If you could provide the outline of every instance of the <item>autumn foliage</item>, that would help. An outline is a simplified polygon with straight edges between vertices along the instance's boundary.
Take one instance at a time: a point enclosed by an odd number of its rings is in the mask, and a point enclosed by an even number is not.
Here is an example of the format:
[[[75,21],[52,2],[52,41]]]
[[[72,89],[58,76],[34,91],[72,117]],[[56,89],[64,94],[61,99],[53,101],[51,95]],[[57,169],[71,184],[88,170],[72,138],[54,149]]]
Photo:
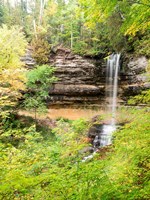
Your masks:
[[[16,104],[18,98],[20,98],[21,94],[21,90],[25,90],[24,83],[25,79],[24,77],[24,73],[25,69],[23,68],[23,64],[20,59],[24,54],[27,43],[21,30],[19,27],[13,27],[9,29],[5,24],[3,27],[0,27],[0,50],[1,48],[0,55],[0,112],[2,116],[3,111],[7,111],[9,106],[10,108]]]

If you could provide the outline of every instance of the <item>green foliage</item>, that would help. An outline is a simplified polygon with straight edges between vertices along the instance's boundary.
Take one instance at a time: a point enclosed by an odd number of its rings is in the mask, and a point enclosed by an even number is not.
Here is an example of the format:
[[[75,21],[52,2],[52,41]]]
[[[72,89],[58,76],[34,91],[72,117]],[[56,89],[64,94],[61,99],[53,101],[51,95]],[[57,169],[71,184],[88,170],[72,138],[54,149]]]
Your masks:
[[[86,54],[87,50],[86,52],[87,48],[87,45],[88,47],[87,43],[84,42],[86,41],[79,41],[76,43],[75,44],[73,48],[74,53],[78,53],[78,54],[82,55]]]
[[[27,76],[27,80],[28,80],[26,84],[28,88],[35,89],[40,88],[42,89],[37,92],[42,92],[42,90],[47,89],[49,88],[48,84],[52,85],[51,84],[55,81],[56,81],[56,79],[53,75],[53,74],[55,70],[55,68],[48,65],[40,65],[42,66],[37,66],[32,70],[28,71]],[[38,94],[41,94],[43,96],[45,95],[40,93]]]
[[[79,119],[81,120],[76,120],[72,122],[72,127],[74,130],[76,132],[80,134],[81,133],[87,128],[87,122],[83,119]]]
[[[119,14],[123,21],[122,26],[122,28],[125,34],[134,35],[139,31],[143,32],[148,29],[149,25],[150,25],[149,22],[148,18],[149,18],[150,5],[148,0],[134,1],[129,1],[127,0],[123,1],[119,1],[113,0],[108,3],[105,2],[107,1],[98,1],[94,2],[91,0],[89,1],[79,0],[82,10],[85,14],[87,23],[88,26],[95,27],[96,23],[99,22],[106,22],[109,17],[115,12]],[[90,13],[90,18],[89,16]]]
[[[27,75],[27,81],[26,85],[28,90],[29,90],[27,94],[25,94],[26,99],[25,102],[25,106],[29,108],[36,108],[40,107],[42,110],[41,106],[43,105],[43,101],[45,101],[48,96],[48,92],[50,87],[51,87],[52,83],[53,83],[57,80],[53,75],[53,74],[55,70],[53,67],[46,65],[41,65],[43,66],[38,66],[34,69],[28,72]]]
[[[53,198],[56,193],[56,198],[63,197],[66,192],[61,188],[63,183],[59,183],[59,179],[61,179],[61,175],[60,177],[56,175],[57,172],[65,176],[69,176],[67,170],[71,167],[70,162],[66,163],[67,160],[75,157],[73,152],[77,152],[77,148],[79,143],[75,143],[72,148],[68,146],[69,142],[74,142],[72,141],[75,137],[69,124],[65,122],[58,122],[58,127],[54,130],[52,134],[57,134],[56,140],[51,141],[50,133],[49,137],[45,141],[41,134],[36,132],[34,127],[24,129],[12,129],[13,136],[13,140],[19,136],[22,130],[23,142],[21,139],[18,146],[14,147],[10,145],[9,140],[0,140],[4,142],[0,144],[2,157],[1,162],[1,169],[3,173],[1,177],[3,181],[0,191],[1,198],[10,198],[15,199],[33,197],[33,194],[35,199],[46,198],[46,199]],[[64,130],[68,127],[68,131],[67,135],[60,134],[58,133],[62,130],[62,126]],[[10,135],[9,131],[6,131],[1,138],[3,138]],[[70,158],[67,158],[65,154],[68,154]],[[58,181],[57,183],[58,187],[56,187],[56,180]],[[10,184],[9,179],[12,179],[11,183]],[[7,162],[10,162],[8,167]],[[68,134],[69,138],[66,138]],[[49,187],[51,188],[49,193]],[[75,178],[73,176],[73,181]],[[64,155],[66,158],[65,160]]]
[[[11,69],[15,70],[17,67],[17,69],[21,67],[23,63],[20,60],[20,56],[24,55],[25,51],[25,48],[27,44],[22,31],[21,32],[21,28],[15,26],[9,29],[6,25],[3,25],[0,29],[0,39],[1,37],[0,45],[1,49],[0,56],[0,72],[5,69]]]
[[[31,37],[31,36],[33,33],[33,20],[31,16],[30,17],[31,12],[29,10],[29,6],[31,10],[33,5],[25,0],[17,1],[12,2],[14,1],[7,0],[9,1],[3,1],[2,4],[4,16],[3,14],[3,23],[7,24],[10,27],[16,25],[22,27],[22,28],[24,32],[27,37]]]
[[[143,39],[137,39],[134,43],[134,48],[135,52],[139,55],[144,55],[148,57],[149,57],[150,53],[150,47],[149,49],[150,40],[149,35],[150,33],[148,32],[145,34],[146,35],[141,38]]]
[[[135,105],[143,104],[147,104],[149,107],[150,103],[150,90],[146,90],[148,91],[143,91],[141,94],[131,98],[128,102],[128,104]]]
[[[42,112],[46,111],[46,99],[48,98],[49,94],[49,90],[52,85],[57,79],[54,75],[53,76],[55,70],[54,67],[52,67],[48,65],[43,65],[39,66],[35,66],[37,67],[27,72],[27,79],[26,86],[28,90],[28,92],[23,96],[25,97],[24,104],[25,108],[30,109],[34,109],[35,115],[35,122],[36,120],[36,113],[37,111]]]
[[[149,0],[140,0],[142,1],[133,2],[130,7],[130,9],[128,13],[126,13],[126,18],[122,28],[126,35],[136,35],[136,33],[141,32],[143,33],[150,28],[149,15],[150,11],[150,7]]]
[[[149,172],[149,153],[148,142],[150,125],[149,122],[150,112],[142,110],[136,111],[135,109],[135,117],[132,122],[128,124],[120,131],[115,134],[114,147],[114,151],[115,149],[114,155],[111,156],[110,163],[107,168],[108,174],[112,177],[111,181],[112,180],[116,189],[122,193],[119,199],[123,199],[123,194],[125,194],[127,199],[149,199],[149,184],[148,180]],[[114,175],[117,174],[117,176]]]
[[[40,132],[36,132],[34,126],[23,129],[21,127],[17,129],[12,128],[13,134],[16,138],[21,136],[21,130],[24,140],[20,140],[18,147],[13,146],[9,141],[2,140],[0,144],[1,154],[0,166],[1,174],[1,178],[0,199],[34,199],[38,200],[43,199],[56,199],[60,200],[71,199],[69,200],[80,199],[82,200],[87,199],[91,200],[95,199],[104,200],[119,199],[124,200],[124,198],[137,200],[140,199],[149,200],[149,186],[148,182],[149,172],[149,161],[150,149],[148,148],[148,144],[150,125],[149,123],[150,113],[145,110],[127,110],[128,114],[133,115],[132,122],[127,124],[113,135],[115,138],[113,146],[109,149],[112,151],[105,151],[106,156],[102,159],[100,159],[104,150],[89,162],[82,162],[83,155],[79,152],[88,144],[84,142],[85,132],[89,124],[83,119],[71,122],[66,122],[66,120],[59,120],[57,123],[57,127],[51,132],[49,132],[49,137],[44,138]],[[51,140],[51,135],[55,135],[55,140]],[[10,135],[7,130],[5,134]],[[1,139],[4,138],[1,134]]]
[[[110,47],[112,52],[114,50],[116,51],[127,50],[128,38],[124,36],[130,36],[136,40],[136,36],[140,35],[142,37],[144,33],[146,33],[150,26],[148,18],[149,18],[150,8],[150,6],[149,1],[145,0],[139,1],[129,1],[127,0],[123,1],[119,1],[113,0],[108,3],[105,1],[95,1],[89,0],[91,1],[78,0],[80,6],[78,11],[84,13],[84,25],[90,29],[90,30],[97,29],[97,24],[101,24],[101,27],[107,27],[107,31],[103,32],[105,36],[109,42],[109,46],[107,50],[108,53]],[[137,48],[141,49],[141,46],[145,47],[145,45],[144,41],[141,40],[140,44]],[[99,29],[99,32],[101,32],[101,29]],[[144,47],[144,51],[142,52],[146,52]],[[148,43],[146,43],[147,47]],[[131,45],[130,41],[129,44]],[[147,36],[149,35],[148,33]]]
[[[132,1],[126,0],[122,1],[112,0],[108,2],[104,0],[99,1],[87,0],[89,1],[79,0],[57,1],[51,0],[45,2],[45,4],[42,8],[43,1],[35,1],[34,3],[25,1],[16,2],[14,8],[8,1],[3,3],[4,7],[1,12],[2,20],[10,26],[15,24],[22,26],[24,31],[27,36],[29,41],[32,41],[34,56],[39,64],[47,63],[49,58],[50,45],[54,46],[58,44],[62,44],[66,47],[70,47],[74,52],[82,55],[97,56],[105,56],[108,52],[130,50],[135,46],[135,51],[140,54],[149,56],[148,39],[149,34],[148,31],[150,26],[149,21],[150,5],[148,0]],[[46,34],[43,36],[43,29]]]

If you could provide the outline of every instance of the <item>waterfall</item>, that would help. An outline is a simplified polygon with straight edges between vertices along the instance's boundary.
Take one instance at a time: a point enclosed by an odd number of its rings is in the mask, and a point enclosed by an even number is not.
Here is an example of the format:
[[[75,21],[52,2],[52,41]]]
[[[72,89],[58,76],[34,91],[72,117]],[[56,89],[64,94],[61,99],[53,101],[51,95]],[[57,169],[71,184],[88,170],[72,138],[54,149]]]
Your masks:
[[[93,140],[93,145],[94,153],[90,155],[83,158],[82,162],[84,162],[89,159],[92,159],[94,155],[97,151],[98,147],[103,147],[111,144],[112,142],[112,135],[113,133],[116,129],[116,115],[117,101],[118,83],[118,75],[120,66],[119,61],[120,63],[120,54],[113,54],[108,58],[107,62],[106,79],[106,101],[108,104],[108,110],[111,115],[111,120],[109,124],[102,125],[102,129],[99,134],[100,135],[96,135],[94,141]]]
[[[111,54],[113,55],[109,56],[107,63],[107,67],[106,80],[106,101],[108,98],[108,110],[112,115],[112,119],[111,121],[112,125],[115,125],[116,112],[117,102],[118,83],[118,74],[120,65],[119,64],[120,58],[120,54]]]
[[[116,129],[116,121],[115,123],[116,117],[117,100],[118,84],[118,76],[120,64],[119,66],[120,56],[120,54],[113,54],[108,58],[107,63],[106,80],[106,100],[108,104],[108,110],[111,115],[111,121],[109,125],[104,125],[103,128],[102,132],[100,135],[100,146],[105,146],[111,144],[113,130],[114,132]]]

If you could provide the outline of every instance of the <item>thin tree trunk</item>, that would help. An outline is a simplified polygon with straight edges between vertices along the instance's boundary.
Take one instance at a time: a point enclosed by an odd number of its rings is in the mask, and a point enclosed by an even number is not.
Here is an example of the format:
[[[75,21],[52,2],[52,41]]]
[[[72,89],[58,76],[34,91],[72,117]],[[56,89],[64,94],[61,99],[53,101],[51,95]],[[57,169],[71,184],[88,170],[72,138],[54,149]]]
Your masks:
[[[37,132],[37,108],[35,106],[35,128]]]
[[[37,35],[36,26],[35,18],[33,21],[33,26],[36,39],[37,39]]]
[[[73,47],[73,28],[71,23],[71,50]]]
[[[44,12],[45,0],[40,0],[40,10],[39,21],[39,25],[43,24],[42,23],[43,17]]]
[[[40,8],[39,21],[39,25],[41,25],[42,17],[42,12],[43,2],[44,1],[40,0]]]

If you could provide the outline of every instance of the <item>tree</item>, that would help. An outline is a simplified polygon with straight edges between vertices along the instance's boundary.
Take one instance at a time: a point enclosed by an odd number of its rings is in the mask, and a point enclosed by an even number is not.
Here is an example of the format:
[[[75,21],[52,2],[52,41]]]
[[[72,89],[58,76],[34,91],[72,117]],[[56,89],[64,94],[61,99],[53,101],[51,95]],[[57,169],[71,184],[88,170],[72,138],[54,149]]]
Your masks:
[[[138,31],[143,31],[147,30],[150,26],[149,19],[150,8],[150,4],[149,0],[127,0],[121,1],[113,0],[106,2],[105,0],[97,1],[91,1],[93,0],[86,1],[82,0],[78,0],[79,3],[81,8],[84,13],[86,20],[86,25],[90,27],[95,27],[96,23],[99,22],[106,22],[109,17],[115,12],[118,12],[120,16],[122,19],[122,30],[126,36],[127,34],[131,34],[135,35]]]
[[[25,52],[26,47],[27,43],[21,30],[19,27],[13,27],[10,29],[5,25],[3,25],[0,29],[0,81],[0,116],[2,117],[3,113],[4,115],[11,110],[8,110],[17,104],[16,103],[21,96],[21,90],[25,89],[25,85],[24,84],[25,80],[24,73],[25,69],[23,68],[23,64],[20,60],[20,58]]]
[[[150,4],[149,0],[142,0],[140,1],[133,1],[133,3],[130,8],[129,12],[127,13],[126,14],[125,20],[122,27],[122,31],[123,31],[125,35],[131,35],[135,36],[138,32],[144,33],[146,31],[150,28],[150,23],[149,19],[150,15]]]
[[[25,99],[24,104],[27,109],[32,109],[34,110],[35,118],[35,126],[36,124],[37,112],[38,112],[46,110],[46,99],[48,98],[49,94],[49,90],[51,86],[51,85],[58,79],[53,75],[55,70],[54,68],[47,65],[42,65],[40,66],[36,66],[36,68],[32,70],[27,73],[27,83],[26,81],[27,90],[28,90],[26,94],[24,95]]]
[[[3,4],[6,11],[4,11],[4,19],[9,25],[16,24],[23,26],[23,29],[30,42],[34,37],[37,40],[33,42],[37,44],[38,50],[37,54],[41,53],[41,46],[43,46],[42,53],[45,48],[47,42],[53,46],[61,44],[72,49],[76,53],[93,56],[98,55],[105,55],[109,52],[127,50],[129,40],[130,50],[135,49],[133,44],[135,40],[149,34],[148,31],[150,25],[149,21],[150,5],[149,0],[108,0],[88,0],[38,0],[31,1],[23,0],[17,1],[13,7],[12,6],[9,0]],[[42,41],[40,37],[43,32]],[[46,63],[44,58],[44,63]]]

